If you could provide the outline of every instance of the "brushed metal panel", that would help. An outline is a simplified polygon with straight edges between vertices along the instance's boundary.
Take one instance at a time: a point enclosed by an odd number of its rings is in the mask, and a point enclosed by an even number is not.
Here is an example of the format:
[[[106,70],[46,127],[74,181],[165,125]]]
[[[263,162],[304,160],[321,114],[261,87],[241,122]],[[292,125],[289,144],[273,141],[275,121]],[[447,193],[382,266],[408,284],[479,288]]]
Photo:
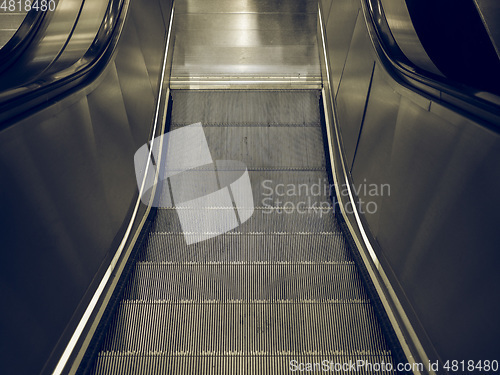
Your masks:
[[[127,211],[132,203],[131,199],[137,190],[135,173],[133,163],[129,162],[131,156],[137,151],[136,142],[131,131],[127,117],[116,69],[114,63],[109,69],[106,76],[97,89],[92,92],[87,98],[92,124],[96,124],[93,128],[96,152],[101,172],[101,177],[107,209],[111,217],[118,218],[126,217]],[[140,141],[147,142],[149,127],[145,127]],[[130,204],[123,203],[130,202]]]
[[[306,45],[314,45],[316,42],[316,31],[311,29],[302,29],[295,31],[284,29],[273,30],[269,29],[250,29],[243,32],[240,30],[218,30],[209,29],[205,30],[199,29],[190,29],[180,32],[176,37],[176,43],[186,46],[207,46],[207,45],[219,47],[248,47],[271,46]]]
[[[70,66],[83,57],[83,56],[93,43],[96,36],[103,21],[108,4],[100,0],[95,0],[84,2],[76,24],[72,31],[72,35],[59,56],[50,67],[50,71],[56,72]]]
[[[330,70],[332,90],[332,94],[336,95],[344,67],[354,31],[360,7],[359,3],[348,0],[340,0],[332,3],[330,13],[326,27],[327,39],[327,45],[330,62]]]
[[[175,20],[176,32],[189,29],[216,30],[291,30],[297,31],[297,25],[300,25],[300,29],[305,30],[316,30],[316,26],[317,19],[316,14],[307,14],[299,13],[295,14],[267,13],[244,13],[240,14],[226,13],[217,13],[215,14],[176,14]]]
[[[176,12],[180,13],[251,13],[255,12],[278,13],[316,13],[318,0],[295,0],[279,1],[257,0],[184,0],[176,4]]]
[[[0,373],[39,373],[60,338],[62,346],[69,337],[62,336],[66,327],[76,326],[79,316],[72,317],[80,302],[85,303],[86,293],[108,252],[122,233],[122,224],[128,220],[127,214],[137,189],[133,167],[133,155],[136,149],[145,142],[149,134],[155,101],[148,73],[141,46],[132,22],[127,22],[119,43],[117,55],[119,69],[110,66],[87,97],[80,91],[0,132],[0,208],[0,231],[3,260],[0,266],[0,281],[4,299],[0,310],[1,330]],[[152,45],[161,46],[164,41],[164,32],[154,32],[146,41]],[[55,356],[59,354],[60,347],[56,347]],[[129,116],[134,120],[129,127]]]
[[[500,285],[500,278],[497,271],[500,264],[497,233],[498,188],[500,180],[497,162],[500,151],[500,136],[463,119],[449,118],[453,123],[424,110],[402,97],[392,149],[389,180],[392,196],[384,202],[380,218],[378,239],[395,270],[402,285],[438,352],[444,358],[462,358],[479,359],[494,356],[496,338],[500,327],[492,317],[500,315],[500,303],[491,297],[491,291],[484,285]]]
[[[4,295],[4,303],[0,313],[1,320],[2,342],[9,337],[9,346],[2,346],[2,368],[8,367],[13,363],[7,359],[19,358],[19,353],[30,352],[21,365],[17,360],[15,364],[18,373],[39,373],[44,363],[72,315],[81,297],[92,280],[94,273],[102,260],[103,254],[99,242],[109,247],[116,224],[107,212],[94,145],[94,139],[86,100],[81,100],[53,117],[37,123],[28,120],[1,133],[0,142],[1,205],[2,211],[0,234],[2,239],[3,259],[0,266],[0,281]]]
[[[164,23],[161,9],[158,1],[147,1],[145,2],[131,2],[131,17],[136,29],[140,47],[149,76],[155,98],[157,97],[163,59],[164,51],[160,46],[163,46],[165,37],[167,30]]]
[[[115,62],[123,98],[127,112],[127,117],[138,149],[143,144],[144,134],[145,129],[149,131],[154,112],[155,96],[146,65],[144,57],[141,52],[140,43],[135,27],[135,23],[129,22],[128,26],[123,32],[123,37],[127,42],[120,45],[117,54]]]
[[[385,73],[378,63],[376,64],[364,122],[352,170],[352,175],[355,187],[359,190],[358,197],[365,202],[361,206],[365,212],[365,217],[372,233],[376,238],[379,230],[379,220],[380,214],[384,209],[383,203],[385,199],[384,194],[391,194],[389,180],[392,149],[401,96],[386,81],[390,79]],[[374,213],[374,207],[371,201],[376,205]],[[377,190],[379,194],[374,195]]]
[[[225,74],[231,75],[258,74],[265,75],[266,73],[298,76],[319,75],[320,71],[317,45],[309,46],[271,46],[249,47],[227,47],[205,46],[184,46],[182,53],[180,48],[176,48],[174,54],[172,76],[184,75]]]
[[[315,13],[266,13],[264,3],[257,2],[256,13],[192,13],[176,15],[176,36],[172,72],[173,81],[177,87],[190,86],[202,84],[204,79],[213,84],[213,76],[219,77],[222,84],[227,85],[237,80],[256,85],[265,80],[289,83],[290,78],[295,78],[298,85],[303,79],[305,85],[308,79],[320,77],[319,55],[316,36],[316,21],[317,17]],[[193,76],[198,78],[193,81]]]
[[[17,87],[29,81],[45,70],[55,59],[63,49],[78,16],[82,4],[81,0],[60,0],[54,12],[49,12],[48,14],[50,21],[46,27],[43,34],[37,38],[32,42],[32,48],[22,55],[16,64],[2,73],[2,79],[0,82],[0,88]],[[22,66],[22,70],[18,69]]]
[[[337,111],[343,142],[344,148],[346,155],[347,165],[351,168],[354,158],[357,143],[361,127],[371,79],[375,62],[371,50],[371,43],[367,34],[366,26],[362,14],[360,13],[357,20],[343,75],[340,84],[336,100],[337,104]]]

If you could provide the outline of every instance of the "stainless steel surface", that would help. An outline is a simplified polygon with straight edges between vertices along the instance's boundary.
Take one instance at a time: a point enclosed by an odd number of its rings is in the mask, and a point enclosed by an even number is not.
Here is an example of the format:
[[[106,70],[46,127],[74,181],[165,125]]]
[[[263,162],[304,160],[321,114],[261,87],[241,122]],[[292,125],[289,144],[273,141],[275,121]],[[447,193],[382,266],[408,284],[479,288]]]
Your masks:
[[[0,49],[8,42],[15,33],[23,21],[25,17],[27,12],[22,11],[11,12],[0,9]],[[17,9],[17,2],[16,7]]]
[[[153,67],[153,62],[143,57],[143,51],[165,45],[165,29],[162,21],[161,27],[146,35],[141,35],[125,30],[117,49],[116,60],[142,58],[143,64],[131,64],[124,70],[124,63],[118,68],[113,62],[93,84],[80,90],[0,132],[1,213],[0,228],[4,260],[1,264],[0,282],[4,295],[1,312],[0,334],[0,374],[38,374],[46,363],[45,373],[52,373],[98,285],[92,279],[102,277],[123,237],[138,193],[132,159],[135,152],[148,138],[154,113],[156,82],[152,75],[161,69]],[[141,17],[161,15],[159,2],[133,2],[127,28],[133,24],[134,12],[140,7]]]
[[[29,50],[21,56],[17,63],[6,71],[2,73],[2,79],[0,86],[2,89],[21,86],[23,84],[29,82],[50,66],[63,50],[70,36],[82,6],[81,0],[60,0],[57,5],[55,11],[48,13],[48,20],[50,20],[43,34],[34,39]],[[22,66],[21,72],[16,70]]]
[[[498,56],[500,59],[500,2],[493,0],[474,0],[474,3],[479,13],[493,45]]]
[[[349,51],[337,93],[337,112],[339,120],[343,143],[346,154],[346,160],[349,166],[353,163],[359,135],[362,125],[366,103],[366,99],[368,95],[375,62],[371,50],[371,43],[368,36],[363,14],[359,12],[353,34]]]
[[[333,94],[336,95],[341,79],[345,64],[359,12],[360,7],[359,2],[348,0],[335,1],[335,5],[330,8],[330,13],[326,27],[328,50],[330,54],[330,66],[333,88]],[[325,18],[327,18],[325,13]]]
[[[176,35],[174,57],[172,71],[172,88],[196,88],[205,84],[216,86],[233,87],[237,85],[253,86],[266,85],[273,87],[277,85],[294,86],[304,83],[318,88],[320,79],[316,33],[316,1],[291,2],[241,1],[213,1],[192,0],[182,2],[176,12]]]
[[[429,72],[442,76],[444,76],[434,64],[423,47],[414,28],[405,2],[401,0],[381,0],[384,11],[392,34],[401,50],[409,60],[419,67]]]
[[[83,57],[85,53],[90,47],[96,37],[108,6],[108,2],[104,1],[90,1],[86,0],[84,3],[78,16],[78,21],[72,31],[72,34],[64,48],[57,58],[57,60],[50,66],[50,70],[56,72],[70,66]]]
[[[177,10],[180,13],[284,13],[311,13],[315,15],[317,12],[317,1],[313,0],[291,1],[279,1],[257,0],[244,1],[240,0],[206,0],[202,1],[198,0],[185,0],[178,3]]]
[[[497,131],[452,107],[423,96],[398,83],[386,71],[377,56],[371,88],[364,98],[348,97],[352,92],[338,93],[336,99],[331,93],[335,86],[334,79],[329,75],[328,60],[323,67],[327,99],[327,109],[334,111],[334,102],[347,101],[354,107],[356,100],[367,100],[368,104],[359,135],[359,142],[350,174],[350,161],[343,162],[349,150],[336,148],[336,131],[346,126],[339,111],[331,119],[330,132],[334,170],[341,182],[351,182],[356,189],[373,184],[379,188],[383,184],[390,186],[390,195],[371,194],[361,189],[345,199],[351,203],[372,201],[378,206],[375,213],[357,211],[346,216],[347,225],[358,238],[358,246],[382,292],[386,291],[386,309],[393,312],[393,320],[408,354],[423,361],[427,356],[434,361],[439,358],[481,359],[495,356],[496,340],[500,332],[496,317],[500,312],[499,301],[491,298],[492,293],[498,294],[500,260],[496,227],[499,202],[497,191],[500,184],[500,175],[496,166],[500,150],[500,137]],[[359,64],[366,59],[366,52],[350,50],[347,60]],[[323,54],[335,65],[335,49]],[[333,2],[331,12],[340,11],[341,7]],[[324,30],[330,30],[331,15]]]
[[[360,135],[356,160],[352,173],[354,181],[364,181],[364,179],[380,186],[388,181],[389,166],[391,162],[392,145],[401,97],[387,82],[389,78],[380,66],[376,64],[373,77],[372,88],[368,101],[363,127],[363,131]],[[380,196],[369,197],[365,192],[360,192],[359,198],[375,202],[379,209],[375,213],[365,216],[373,236],[378,237],[380,213],[383,209],[384,203],[387,198]]]

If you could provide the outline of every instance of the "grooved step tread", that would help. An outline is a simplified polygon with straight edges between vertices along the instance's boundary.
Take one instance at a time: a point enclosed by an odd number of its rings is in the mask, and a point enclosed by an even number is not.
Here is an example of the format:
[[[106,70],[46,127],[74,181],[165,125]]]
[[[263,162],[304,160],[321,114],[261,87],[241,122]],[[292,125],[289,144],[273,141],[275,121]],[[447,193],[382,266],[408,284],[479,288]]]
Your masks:
[[[160,352],[173,354],[185,352],[192,353],[241,353],[248,352],[276,354],[285,352],[312,353],[330,355],[340,351],[351,354],[355,353],[386,354],[388,350],[378,326],[374,324],[376,320],[372,307],[369,302],[352,300],[339,302],[258,302],[254,303],[240,302],[208,302],[180,301],[175,303],[158,301],[122,301],[102,347],[103,351],[137,352],[146,353]],[[367,324],[373,324],[372,329],[366,330]]]
[[[230,231],[230,233],[266,233],[270,234],[281,233],[288,233],[292,234],[297,233],[336,233],[341,234],[340,229],[331,208],[322,209],[319,205],[317,207],[308,209],[304,208],[305,212],[295,210],[289,211],[286,206],[279,210],[270,208],[260,207],[255,208],[252,216],[244,223]],[[182,233],[183,231],[176,210],[170,209],[159,209],[152,228],[152,233]],[[215,209],[220,211],[225,210],[233,211],[233,208],[221,207],[213,207],[215,208],[193,209],[184,209],[182,214],[195,220],[201,220],[199,213]],[[200,225],[200,233],[205,233],[203,225]],[[205,215],[210,218],[211,215]]]
[[[200,90],[173,90],[172,95],[173,104],[172,119],[172,128],[200,122],[205,126],[320,126],[319,107],[319,94],[317,90],[291,90],[275,91],[259,90],[245,91],[239,90],[211,92]]]
[[[204,263],[215,262],[309,262],[313,263],[334,262],[352,262],[352,258],[347,251],[347,245],[341,233],[284,233],[280,234],[272,233],[228,233],[197,243],[187,246],[184,234],[176,233],[150,233],[138,258],[141,261],[194,262]]]
[[[186,300],[207,300],[226,301],[230,300],[305,301],[314,301],[368,299],[354,264],[302,264],[264,263],[200,264],[194,263],[188,264],[145,262],[138,262],[133,274],[125,289],[123,300],[167,300],[171,301]]]
[[[384,355],[370,355],[361,353],[354,355],[345,354],[340,352],[326,356],[320,355],[288,352],[271,355],[267,353],[260,354],[250,353],[241,353],[221,355],[180,353],[175,355],[169,355],[160,352],[147,354],[108,352],[101,352],[97,358],[96,375],[111,375],[134,374],[152,375],[163,374],[206,374],[210,375],[233,374],[286,375],[292,373],[290,369],[291,361],[295,360],[299,363],[321,363],[326,360],[328,364],[333,363],[333,370],[336,363],[342,365],[362,361],[373,364],[392,363],[392,359],[389,353]],[[370,371],[368,366],[358,369],[354,374],[365,375],[380,375],[380,371]],[[394,374],[394,371],[387,371],[383,374]]]

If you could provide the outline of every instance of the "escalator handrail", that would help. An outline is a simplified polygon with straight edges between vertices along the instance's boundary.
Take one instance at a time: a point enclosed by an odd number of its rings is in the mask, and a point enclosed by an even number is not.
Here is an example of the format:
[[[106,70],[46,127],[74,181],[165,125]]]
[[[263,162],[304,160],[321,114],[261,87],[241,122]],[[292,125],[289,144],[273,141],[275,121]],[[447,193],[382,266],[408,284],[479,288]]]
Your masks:
[[[496,131],[500,131],[500,97],[492,93],[481,92],[465,85],[423,70],[414,64],[407,58],[399,47],[391,31],[380,0],[363,0],[362,2],[368,22],[369,33],[378,55],[387,72],[398,82],[412,90],[421,93],[435,101],[452,107],[457,110],[474,118],[484,125]]]
[[[30,43],[38,31],[47,13],[47,12],[38,11],[35,9],[31,9],[26,15],[18,29],[5,45],[0,50],[0,73],[13,64],[15,61]]]
[[[107,65],[112,56],[118,41],[124,22],[130,0],[110,0],[96,36],[90,47],[80,59],[72,65],[59,71],[49,73],[28,84],[1,93],[0,102],[0,131],[10,126],[33,113],[48,107],[56,100],[62,99],[63,95],[68,95],[97,78]]]

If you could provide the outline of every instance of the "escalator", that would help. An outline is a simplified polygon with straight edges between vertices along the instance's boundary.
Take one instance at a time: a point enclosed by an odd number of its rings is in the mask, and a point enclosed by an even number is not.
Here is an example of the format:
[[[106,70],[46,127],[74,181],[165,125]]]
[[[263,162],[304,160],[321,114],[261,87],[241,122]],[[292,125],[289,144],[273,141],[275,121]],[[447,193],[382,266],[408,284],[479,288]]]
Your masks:
[[[316,0],[279,2],[208,0],[171,1],[59,0],[56,11],[42,15],[29,12],[9,56],[0,54],[0,194],[3,261],[0,281],[6,302],[0,312],[0,373],[87,374],[225,373],[272,374],[323,372],[374,374],[445,374],[446,359],[495,360],[500,305],[482,285],[500,285],[496,271],[500,264],[495,233],[500,175],[496,164],[500,150],[498,98],[488,85],[473,87],[474,80],[451,80],[420,43],[405,5],[400,0]],[[177,154],[190,159],[208,153],[211,163],[171,173],[169,150],[176,149],[164,134],[178,134],[188,148]],[[147,150],[143,167],[154,177],[137,175],[136,150]],[[244,189],[225,175],[249,177]],[[372,187],[389,186],[389,194],[370,193]],[[156,179],[151,197],[144,193],[146,184]],[[196,131],[200,145],[181,134]],[[208,196],[224,197],[217,201],[205,201]],[[365,202],[378,208],[371,213]]]
[[[366,291],[345,237],[337,221],[330,195],[320,113],[320,92],[315,90],[275,91],[225,91],[173,90],[171,131],[182,129],[195,117],[201,122],[214,160],[237,160],[245,163],[249,172],[255,208],[252,217],[233,230],[210,239],[189,245],[186,236],[198,236],[206,233],[184,234],[176,212],[170,208],[159,208],[139,252],[115,313],[101,343],[92,374],[153,373],[205,373],[209,374],[238,373],[284,374],[311,366],[334,371],[335,365],[356,364],[358,373],[373,373],[369,366],[387,364],[390,373],[395,364],[370,298]],[[211,182],[207,171],[191,170],[170,179],[171,189],[188,192],[202,188],[192,182],[205,181],[204,191]],[[191,220],[204,216],[203,210],[217,210],[209,216],[214,219],[233,206],[192,209]],[[288,190],[288,195],[281,198],[283,188]]]

